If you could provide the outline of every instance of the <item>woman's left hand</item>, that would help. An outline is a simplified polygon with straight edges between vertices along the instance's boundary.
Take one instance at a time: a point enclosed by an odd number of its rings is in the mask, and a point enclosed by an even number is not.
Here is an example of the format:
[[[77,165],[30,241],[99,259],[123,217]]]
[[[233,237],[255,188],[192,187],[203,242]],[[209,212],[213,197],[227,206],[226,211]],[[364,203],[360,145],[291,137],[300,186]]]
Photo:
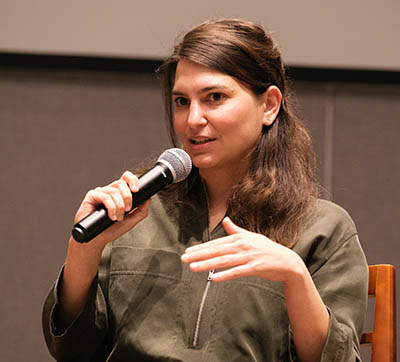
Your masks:
[[[294,276],[304,273],[305,266],[302,260],[294,251],[271,240],[265,236],[257,233],[250,232],[234,224],[228,217],[223,220],[223,225],[228,235],[224,237],[191,247],[187,249],[181,258],[183,262],[189,264],[192,271],[196,272],[223,269],[211,276],[213,281],[224,281],[234,279],[245,276],[255,276],[275,281],[280,281],[286,284],[294,279]]]
[[[250,232],[234,224],[229,218],[225,218],[223,224],[228,236],[188,248],[181,258],[184,263],[190,264],[190,269],[196,272],[222,269],[210,277],[214,281],[224,281],[246,276],[254,276],[282,282],[283,284],[287,310],[299,361],[319,361],[328,335],[330,317],[324,304],[302,259],[292,250],[275,242],[260,234]]]

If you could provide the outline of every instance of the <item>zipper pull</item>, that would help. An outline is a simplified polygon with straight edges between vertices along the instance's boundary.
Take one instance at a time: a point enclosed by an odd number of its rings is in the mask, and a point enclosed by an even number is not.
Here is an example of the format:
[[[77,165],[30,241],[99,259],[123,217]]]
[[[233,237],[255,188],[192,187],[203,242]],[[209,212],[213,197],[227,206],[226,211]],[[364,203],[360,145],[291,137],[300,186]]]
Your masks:
[[[211,270],[209,270],[208,274],[207,281],[212,281],[211,276],[212,278],[212,276],[215,272],[215,270],[213,269]]]

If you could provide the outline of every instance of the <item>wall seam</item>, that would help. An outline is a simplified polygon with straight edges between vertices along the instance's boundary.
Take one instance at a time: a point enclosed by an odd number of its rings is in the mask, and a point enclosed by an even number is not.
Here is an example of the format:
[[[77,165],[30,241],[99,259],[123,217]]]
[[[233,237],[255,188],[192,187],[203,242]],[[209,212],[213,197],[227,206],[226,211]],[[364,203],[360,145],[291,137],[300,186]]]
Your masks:
[[[323,181],[325,189],[326,189],[331,197],[333,197],[333,158],[334,146],[333,142],[334,130],[335,106],[335,88],[333,84],[326,84],[325,110],[324,135],[325,140],[324,145],[324,154]]]

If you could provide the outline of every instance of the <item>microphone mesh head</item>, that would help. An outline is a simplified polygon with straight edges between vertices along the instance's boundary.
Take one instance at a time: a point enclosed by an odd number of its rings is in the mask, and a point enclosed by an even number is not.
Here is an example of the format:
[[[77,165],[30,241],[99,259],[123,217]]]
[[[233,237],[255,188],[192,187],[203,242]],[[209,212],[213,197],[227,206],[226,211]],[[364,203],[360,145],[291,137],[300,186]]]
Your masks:
[[[157,162],[161,162],[168,167],[173,175],[173,183],[176,183],[182,181],[190,174],[192,167],[192,162],[189,155],[183,150],[178,148],[172,148],[163,152],[160,156]]]

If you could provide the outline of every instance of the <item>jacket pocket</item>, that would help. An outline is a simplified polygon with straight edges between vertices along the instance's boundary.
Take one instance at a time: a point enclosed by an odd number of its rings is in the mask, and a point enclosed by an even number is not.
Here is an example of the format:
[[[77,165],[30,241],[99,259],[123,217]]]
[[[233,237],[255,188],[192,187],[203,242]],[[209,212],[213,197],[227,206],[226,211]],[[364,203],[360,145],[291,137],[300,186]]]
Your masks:
[[[151,355],[166,355],[174,347],[177,336],[176,318],[181,296],[179,291],[182,277],[182,264],[178,253],[157,249],[144,249],[119,246],[113,248],[110,269],[109,298],[109,306],[113,324],[114,344],[118,349],[118,345],[128,346],[132,353],[147,353]]]

